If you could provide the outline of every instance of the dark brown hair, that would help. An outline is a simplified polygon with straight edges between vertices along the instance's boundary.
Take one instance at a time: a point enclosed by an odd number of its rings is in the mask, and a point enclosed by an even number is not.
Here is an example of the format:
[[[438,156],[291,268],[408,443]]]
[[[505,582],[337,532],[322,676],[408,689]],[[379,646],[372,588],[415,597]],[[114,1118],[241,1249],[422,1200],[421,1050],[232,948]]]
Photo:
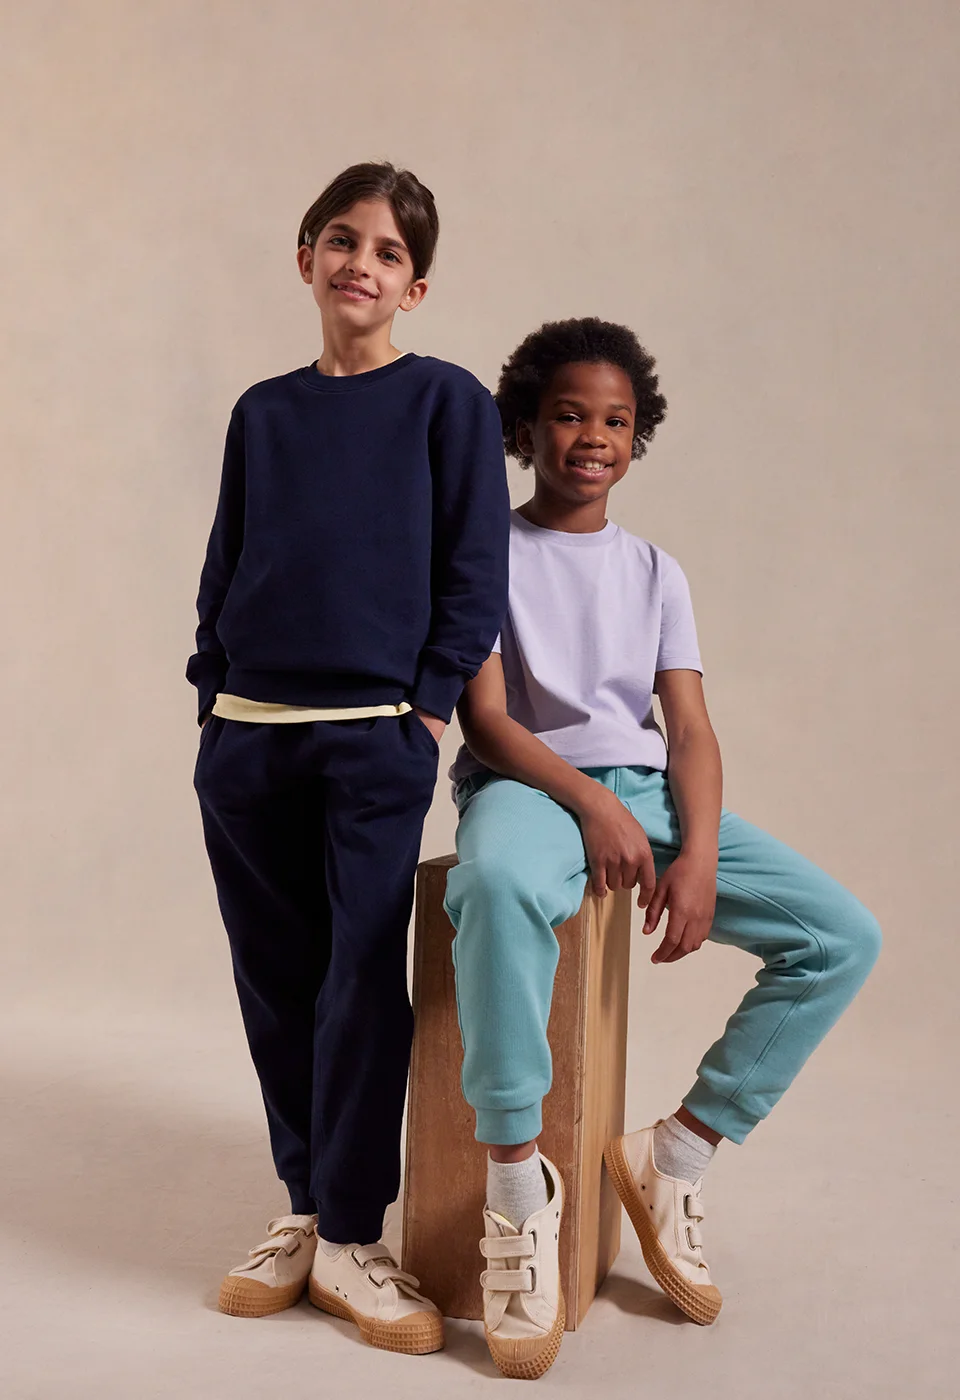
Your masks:
[[[313,246],[320,231],[332,220],[360,201],[380,199],[389,203],[412,259],[414,280],[427,275],[434,258],[439,232],[439,220],[432,192],[409,171],[399,170],[388,162],[369,162],[352,165],[330,182],[303,217],[298,236],[298,246]]]

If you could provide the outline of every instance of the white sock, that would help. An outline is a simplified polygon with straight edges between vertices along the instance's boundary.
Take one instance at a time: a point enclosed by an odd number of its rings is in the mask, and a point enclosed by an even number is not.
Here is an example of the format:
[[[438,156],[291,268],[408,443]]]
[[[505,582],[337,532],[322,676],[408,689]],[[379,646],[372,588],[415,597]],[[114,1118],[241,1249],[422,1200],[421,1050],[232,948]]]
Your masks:
[[[531,1156],[516,1163],[498,1163],[488,1156],[487,1175],[487,1206],[493,1212],[504,1217],[519,1230],[530,1215],[547,1205],[547,1185],[538,1151],[536,1147]]]
[[[336,1243],[330,1242],[318,1236],[318,1243],[320,1248],[325,1255],[332,1258],[341,1252],[346,1246],[342,1243]]]
[[[667,1176],[692,1183],[702,1177],[717,1148],[682,1124],[673,1114],[657,1126],[654,1133],[654,1163],[658,1171]]]

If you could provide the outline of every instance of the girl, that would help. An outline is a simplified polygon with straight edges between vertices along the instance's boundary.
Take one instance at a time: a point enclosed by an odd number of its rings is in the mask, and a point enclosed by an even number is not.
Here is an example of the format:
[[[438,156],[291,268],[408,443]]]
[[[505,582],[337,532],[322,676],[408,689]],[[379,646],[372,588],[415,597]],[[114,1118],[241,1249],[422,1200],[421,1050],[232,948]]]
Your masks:
[[[412,1027],[406,980],[406,938],[422,824],[434,791],[439,740],[462,689],[488,655],[505,611],[509,509],[499,419],[490,395],[469,372],[436,359],[398,351],[390,341],[395,314],[415,310],[425,295],[439,227],[432,194],[413,175],[386,164],[362,164],[342,172],[307,211],[299,229],[297,266],[320,311],[324,347],[318,361],[248,388],[234,408],[227,434],[220,497],[199,586],[197,648],[186,673],[198,690],[202,733],[194,780],[248,1040],[263,1093],[276,1168],[290,1195],[290,1214],[270,1221],[267,1240],[223,1280],[219,1307],[238,1316],[263,1316],[296,1303],[310,1275],[310,1297],[319,1307],[354,1321],[374,1346],[423,1353],[442,1346],[442,1319],[379,1241],[384,1211],[399,1187],[399,1143]]]
[[[589,876],[597,893],[638,886],[648,936],[669,913],[653,962],[671,963],[698,949],[707,937],[750,951],[764,964],[719,1041],[704,1054],[694,1085],[674,1115],[609,1144],[604,1157],[655,1278],[682,1311],[699,1323],[713,1322],[722,1304],[702,1253],[702,1175],[722,1137],[739,1143],[774,1104],[863,983],[879,951],[878,924],[852,895],[802,857],[721,807],[721,758],[704,702],[696,632],[685,576],[670,555],[607,520],[607,495],[643,453],[665,411],[652,359],[625,327],[588,319],[545,325],[522,344],[504,368],[497,395],[507,451],[535,470],[534,496],[512,516],[509,611],[496,650],[464,692],[459,711],[466,742],[452,771],[459,810],[458,863],[448,874],[447,908],[455,927],[454,957],[464,1050],[463,1087],[489,1153],[483,1284],[486,1335],[495,1361],[508,1376],[542,1375],[557,1353],[564,1328],[557,1259],[563,1188],[557,1170],[537,1152],[542,1099],[551,1086],[551,1063],[546,1033],[558,947],[553,930],[578,909]],[[652,715],[654,690],[663,706],[669,749]]]

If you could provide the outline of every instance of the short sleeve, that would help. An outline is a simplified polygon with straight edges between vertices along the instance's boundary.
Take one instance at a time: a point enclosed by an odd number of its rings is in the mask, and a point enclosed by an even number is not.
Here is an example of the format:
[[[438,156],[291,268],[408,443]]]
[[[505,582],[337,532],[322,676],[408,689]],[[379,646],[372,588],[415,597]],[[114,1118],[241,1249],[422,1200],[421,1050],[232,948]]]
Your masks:
[[[656,671],[687,669],[703,674],[689,585],[681,568],[671,557],[662,554],[662,591],[660,632]]]

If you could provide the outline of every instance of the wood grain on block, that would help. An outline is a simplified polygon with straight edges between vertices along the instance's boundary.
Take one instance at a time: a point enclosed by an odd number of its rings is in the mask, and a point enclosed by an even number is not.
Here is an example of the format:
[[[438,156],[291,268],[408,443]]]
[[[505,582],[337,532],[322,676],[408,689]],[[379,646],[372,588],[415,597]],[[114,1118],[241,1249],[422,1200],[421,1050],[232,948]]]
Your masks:
[[[566,1198],[561,1246],[561,1276],[567,1303],[567,1330],[579,1325],[620,1248],[620,1203],[601,1165],[604,1144],[623,1131],[631,897],[627,891],[599,900],[588,892],[578,913],[557,929],[560,953],[548,1032],[553,1059],[553,1087],[545,1101],[540,1148],[557,1166],[564,1181]],[[462,1045],[459,1030],[451,949],[453,930],[442,906],[447,874],[456,859],[450,855],[421,863],[417,878],[413,997],[416,1019],[408,1107],[403,1236],[403,1267],[419,1277],[426,1292],[447,1316],[478,1319],[482,1312],[479,1275],[484,1264],[479,1252],[486,1175],[486,1149],[474,1139],[474,1117],[461,1091]]]

